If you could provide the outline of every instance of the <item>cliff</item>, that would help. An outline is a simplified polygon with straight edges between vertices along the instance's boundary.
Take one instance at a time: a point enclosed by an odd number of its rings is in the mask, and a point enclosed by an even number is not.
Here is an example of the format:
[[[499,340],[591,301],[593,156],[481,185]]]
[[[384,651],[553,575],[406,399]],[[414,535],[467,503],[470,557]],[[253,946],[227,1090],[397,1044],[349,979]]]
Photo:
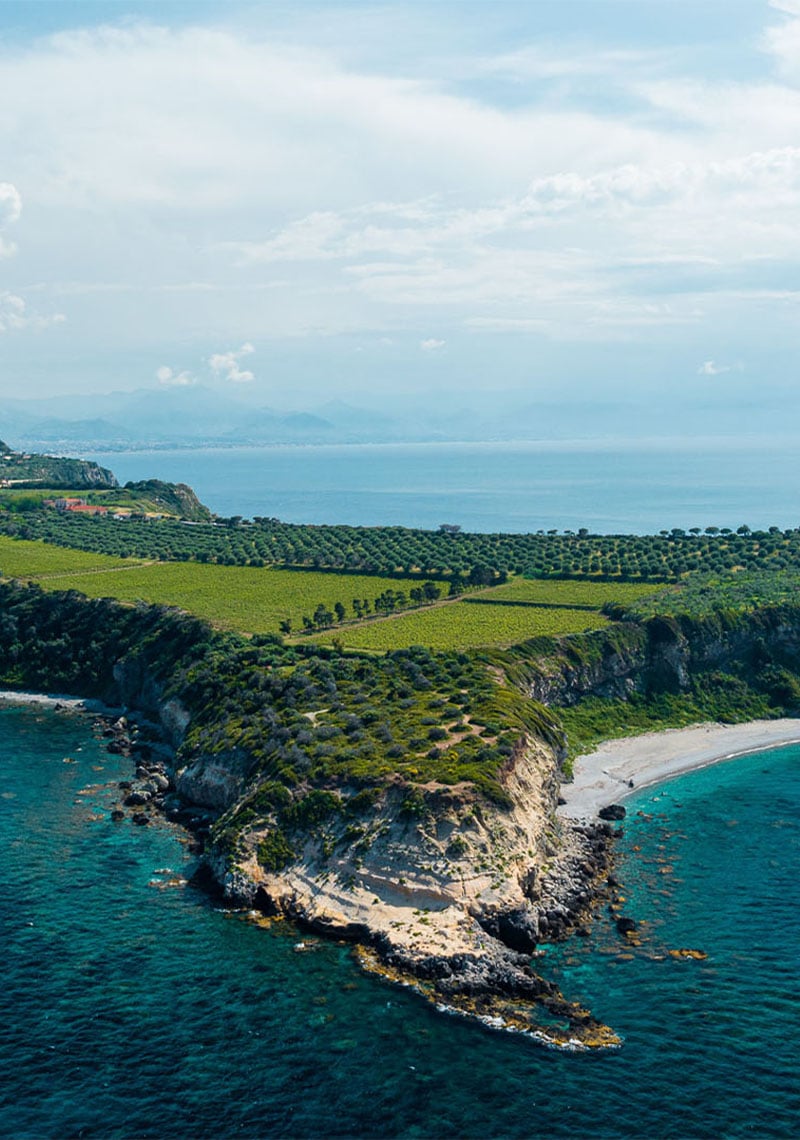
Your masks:
[[[169,774],[183,806],[206,825],[205,866],[226,898],[238,905],[297,920],[314,930],[359,941],[366,966],[417,988],[435,1003],[566,1046],[615,1044],[615,1036],[533,971],[531,955],[539,944],[583,927],[608,881],[611,830],[556,817],[563,738],[557,717],[539,702],[570,709],[588,698],[646,700],[696,689],[718,673],[735,678],[777,712],[800,694],[800,608],[784,604],[747,612],[617,623],[595,633],[519,647],[499,661],[408,650],[379,659],[345,656],[325,647],[285,647],[277,638],[246,639],[216,633],[186,614],[151,606],[131,606],[0,583],[0,679],[4,684],[92,695],[156,720],[173,749]],[[148,777],[132,790],[138,804],[148,804]]]
[[[108,489],[117,487],[118,483],[113,473],[93,462],[63,457],[56,457],[16,452],[0,441],[0,480],[4,480],[15,486],[38,486],[56,489]]]
[[[152,508],[193,522],[206,522],[212,519],[212,513],[199,499],[191,487],[182,483],[174,484],[155,479],[130,482],[125,483],[125,490],[131,492],[136,498],[140,498],[150,504]]]
[[[791,695],[774,692],[779,673],[800,671],[800,606],[786,604],[745,611],[713,611],[701,617],[683,615],[654,617],[640,623],[622,622],[600,630],[547,643],[539,642],[518,647],[510,653],[507,669],[512,680],[534,699],[550,707],[570,707],[587,697],[624,700],[634,694],[649,698],[662,693],[686,693],[699,678],[711,672],[726,672],[764,689],[771,696]]]

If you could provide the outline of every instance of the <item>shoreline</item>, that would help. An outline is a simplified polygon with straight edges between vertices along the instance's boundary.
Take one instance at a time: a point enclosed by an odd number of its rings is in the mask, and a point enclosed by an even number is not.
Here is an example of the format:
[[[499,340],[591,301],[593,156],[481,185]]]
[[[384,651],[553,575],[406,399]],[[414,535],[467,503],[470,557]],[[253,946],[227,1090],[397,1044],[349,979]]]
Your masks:
[[[98,715],[122,715],[123,709],[107,706],[102,701],[91,698],[82,698],[67,694],[46,694],[28,691],[0,690],[0,705],[30,705],[57,709],[87,712]]]
[[[708,723],[682,728],[675,728],[605,741],[593,752],[576,758],[572,783],[562,783],[558,815],[564,818],[597,820],[600,809],[622,801],[639,790],[707,766],[744,755],[800,742],[800,718],[781,718],[774,720],[759,720],[736,724]]]

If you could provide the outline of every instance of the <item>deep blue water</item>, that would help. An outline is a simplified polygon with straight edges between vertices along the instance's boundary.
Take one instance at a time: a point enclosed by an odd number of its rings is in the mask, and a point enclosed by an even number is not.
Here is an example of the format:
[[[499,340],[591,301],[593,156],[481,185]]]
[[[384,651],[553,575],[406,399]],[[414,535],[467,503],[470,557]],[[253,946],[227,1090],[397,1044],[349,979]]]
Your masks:
[[[514,532],[585,527],[600,533],[654,533],[663,528],[701,526],[793,527],[800,523],[800,475],[796,444],[779,439],[694,439],[625,441],[576,441],[360,445],[244,448],[117,453],[88,455],[112,469],[122,481],[154,477],[191,484],[204,502],[221,515],[277,517],[289,522],[436,527],[445,521],[478,532]]]
[[[573,1055],[550,1052],[526,1040],[438,1014],[414,995],[359,973],[346,946],[321,942],[308,954],[292,950],[298,934],[285,924],[263,929],[217,909],[192,886],[157,887],[190,867],[180,832],[165,824],[145,829],[109,821],[116,781],[129,774],[126,760],[107,754],[75,714],[4,707],[0,711],[0,921],[3,975],[0,1005],[0,1135],[17,1138],[111,1137],[208,1138],[284,1136],[693,1138],[795,1136],[800,1112],[800,999],[800,750],[791,747],[715,766],[638,795],[624,828],[622,870],[628,913],[644,924],[644,945],[631,956],[603,913],[590,940],[548,949],[538,966],[613,1025],[626,1039],[618,1053]],[[688,946],[708,953],[704,962],[673,960],[665,950]]]

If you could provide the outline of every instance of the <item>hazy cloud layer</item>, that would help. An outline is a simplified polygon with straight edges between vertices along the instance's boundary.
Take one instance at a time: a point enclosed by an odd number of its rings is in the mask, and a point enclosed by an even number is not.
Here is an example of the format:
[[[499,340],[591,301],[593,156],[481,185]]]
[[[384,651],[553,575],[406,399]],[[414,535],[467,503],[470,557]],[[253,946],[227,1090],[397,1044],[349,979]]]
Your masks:
[[[408,352],[445,388],[462,391],[478,346],[492,361],[492,382],[593,384],[593,345],[614,345],[642,385],[641,353],[657,347],[660,369],[687,384],[735,368],[706,358],[747,361],[738,382],[771,380],[758,363],[767,342],[792,352],[798,338],[796,285],[800,246],[800,2],[780,0],[762,4],[761,27],[746,40],[731,30],[730,62],[724,66],[711,39],[663,45],[612,21],[615,4],[595,4],[596,24],[576,35],[565,13],[560,35],[517,26],[514,39],[496,32],[489,4],[441,12],[403,3],[390,10],[342,7],[340,32],[327,47],[314,33],[314,4],[301,4],[279,25],[269,12],[201,6],[179,26],[157,26],[131,6],[106,25],[8,41],[0,54],[0,84],[10,97],[0,118],[0,332],[43,332],[40,365],[28,337],[12,338],[32,384],[44,391],[87,383],[93,355],[118,362],[118,375],[98,365],[94,384],[185,386],[198,380],[265,391],[266,379],[310,396],[361,387],[372,396],[404,379],[425,389],[430,374],[409,369]],[[363,347],[381,354],[379,367],[353,380],[349,360]],[[69,351],[57,376],[50,365],[54,324]],[[366,21],[358,49],[348,42],[347,28],[357,15]],[[257,346],[262,370],[249,366]]]

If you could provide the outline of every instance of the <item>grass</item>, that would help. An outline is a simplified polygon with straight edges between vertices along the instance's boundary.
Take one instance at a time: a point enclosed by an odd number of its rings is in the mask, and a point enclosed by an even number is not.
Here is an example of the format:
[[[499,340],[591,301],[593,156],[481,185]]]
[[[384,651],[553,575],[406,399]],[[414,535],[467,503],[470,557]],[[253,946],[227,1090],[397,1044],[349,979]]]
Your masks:
[[[358,625],[340,627],[314,637],[317,642],[330,643],[336,637],[347,648],[383,651],[423,645],[435,650],[464,649],[486,646],[506,646],[537,636],[558,636],[602,627],[608,623],[600,613],[567,609],[537,609],[533,607],[478,605],[460,601],[404,614],[400,616]]]
[[[289,617],[294,632],[303,629],[303,615],[311,616],[321,602],[330,610],[341,600],[351,619],[353,598],[373,600],[386,589],[409,591],[417,582],[411,580],[184,562],[147,563],[0,536],[0,572],[6,576],[38,579],[48,589],[74,589],[91,597],[111,597],[130,602],[139,600],[177,606],[223,627],[247,633],[279,632],[280,622]],[[464,649],[483,646],[506,646],[538,636],[557,636],[601,627],[607,623],[601,614],[566,608],[570,605],[600,605],[609,600],[631,603],[653,588],[636,584],[595,583],[566,581],[536,581],[520,579],[476,595],[485,600],[521,601],[566,607],[553,609],[508,605],[474,604],[464,601],[441,604],[362,624],[335,625],[314,639],[328,643],[336,636],[347,647],[381,652],[421,644],[434,649]]]
[[[404,580],[248,567],[162,562],[102,574],[90,573],[48,577],[41,582],[48,589],[75,589],[92,597],[113,597],[123,601],[144,601],[177,606],[220,626],[242,632],[259,633],[278,632],[280,621],[290,618],[295,629],[301,629],[303,614],[311,616],[320,602],[331,608],[339,600],[350,610],[353,597],[373,599],[386,589],[406,590],[419,583]],[[97,560],[100,556],[83,555],[87,559]]]
[[[608,602],[615,602],[628,605],[659,590],[658,586],[651,583],[632,583],[589,581],[529,579],[519,577],[501,586],[478,593],[476,597],[513,602],[523,602],[543,605],[590,606],[599,608]]]
[[[5,577],[38,578],[45,576],[78,574],[82,578],[94,571],[123,570],[141,565],[141,560],[128,560],[102,554],[69,549],[38,541],[26,541],[0,536],[0,575]],[[83,588],[72,585],[72,580],[65,578],[56,588]]]
[[[351,618],[353,597],[366,598],[371,602],[386,589],[409,592],[416,580],[250,567],[231,567],[193,562],[145,562],[0,536],[0,572],[7,577],[39,579],[46,589],[74,589],[91,597],[115,597],[124,602],[144,601],[175,605],[217,625],[243,633],[278,633],[280,622],[288,618],[295,632],[302,630],[304,613],[310,617],[321,602],[330,610],[340,600]],[[397,617],[368,621],[361,625],[335,625],[315,639],[329,644],[337,636],[347,648],[383,651],[425,645],[432,649],[469,649],[487,645],[509,645],[537,636],[576,633],[606,625],[599,613],[571,609],[539,610],[530,606],[476,604],[460,601],[402,613]],[[520,579],[480,594],[482,598],[498,597],[506,601],[540,601],[546,604],[600,604],[612,597],[626,603],[647,592],[647,587],[574,581],[531,581]]]

